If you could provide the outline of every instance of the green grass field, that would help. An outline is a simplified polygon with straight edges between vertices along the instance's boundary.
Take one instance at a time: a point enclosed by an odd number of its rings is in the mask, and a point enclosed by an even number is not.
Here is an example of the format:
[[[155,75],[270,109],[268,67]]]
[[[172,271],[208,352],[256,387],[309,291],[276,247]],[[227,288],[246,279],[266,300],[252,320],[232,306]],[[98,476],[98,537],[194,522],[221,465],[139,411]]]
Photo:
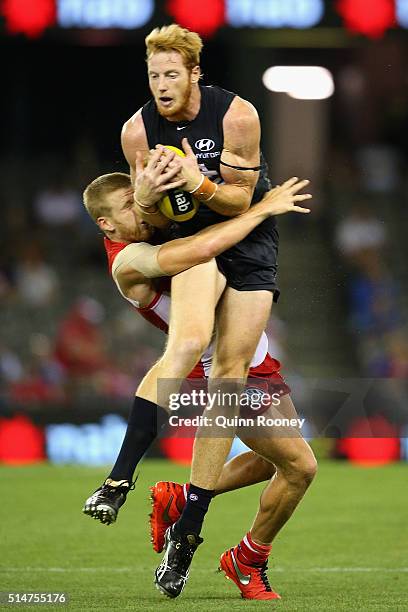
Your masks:
[[[121,511],[117,525],[106,527],[82,514],[81,510],[84,499],[97,487],[105,476],[105,470],[87,468],[42,466],[0,469],[1,495],[1,522],[0,591],[67,592],[70,597],[69,605],[40,606],[49,609],[102,610],[123,609],[161,612],[186,611],[193,612],[278,609],[282,612],[337,611],[408,611],[408,567],[407,556],[408,528],[406,499],[408,466],[401,464],[380,468],[363,469],[340,463],[323,462],[315,482],[296,513],[276,542],[270,565],[271,584],[282,596],[281,602],[250,602],[241,600],[237,588],[216,571],[220,554],[228,547],[237,543],[250,526],[258,501],[261,485],[221,496],[214,500],[203,531],[204,543],[195,556],[190,579],[184,592],[177,600],[167,600],[153,586],[153,572],[161,557],[150,549],[147,521],[149,484],[162,479],[186,481],[188,470],[164,461],[149,460],[144,463],[136,488]]]

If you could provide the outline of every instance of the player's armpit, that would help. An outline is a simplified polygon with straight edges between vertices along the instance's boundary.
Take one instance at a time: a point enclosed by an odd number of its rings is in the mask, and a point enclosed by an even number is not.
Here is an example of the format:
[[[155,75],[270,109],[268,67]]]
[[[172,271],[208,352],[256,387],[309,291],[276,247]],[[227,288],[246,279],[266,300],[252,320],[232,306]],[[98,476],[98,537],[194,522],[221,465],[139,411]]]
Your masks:
[[[121,286],[141,283],[145,282],[146,278],[154,278],[166,275],[158,263],[158,253],[160,245],[155,246],[142,242],[140,243],[131,243],[118,253],[114,260],[112,267],[112,276]]]

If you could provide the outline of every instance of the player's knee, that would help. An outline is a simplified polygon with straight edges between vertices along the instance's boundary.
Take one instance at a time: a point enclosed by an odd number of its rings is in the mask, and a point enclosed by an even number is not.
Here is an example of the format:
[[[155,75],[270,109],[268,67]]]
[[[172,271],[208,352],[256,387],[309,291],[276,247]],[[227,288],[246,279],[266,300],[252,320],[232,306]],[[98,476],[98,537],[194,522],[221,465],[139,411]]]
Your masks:
[[[171,354],[172,359],[176,359],[179,363],[188,364],[192,364],[191,367],[193,367],[201,357],[208,345],[209,339],[204,337],[204,335],[197,334],[189,336],[180,340],[170,349],[168,349]]]
[[[299,468],[300,476],[303,483],[307,486],[309,486],[313,480],[317,472],[317,462],[312,452],[310,452],[307,456],[302,458]]]
[[[290,475],[289,478],[296,483],[296,484],[306,488],[312,483],[317,471],[317,462],[312,451],[308,448],[307,451],[299,455],[292,463],[289,471]]]
[[[296,488],[304,490],[312,483],[317,471],[317,462],[311,449],[308,446],[304,451],[298,452],[296,456],[283,463],[279,468],[279,470],[290,485]]]
[[[218,358],[212,369],[211,374],[212,378],[246,378],[249,370],[251,359],[240,356],[232,359],[222,357]]]

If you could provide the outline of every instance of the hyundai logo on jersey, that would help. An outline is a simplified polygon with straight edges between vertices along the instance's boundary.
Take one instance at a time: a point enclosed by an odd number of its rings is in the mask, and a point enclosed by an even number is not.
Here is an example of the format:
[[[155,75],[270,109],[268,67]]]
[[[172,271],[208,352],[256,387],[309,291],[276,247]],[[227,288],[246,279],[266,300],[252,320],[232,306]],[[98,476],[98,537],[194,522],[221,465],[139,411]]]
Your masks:
[[[214,140],[208,139],[200,139],[195,142],[195,146],[198,150],[207,152],[212,150],[214,148],[215,144]]]

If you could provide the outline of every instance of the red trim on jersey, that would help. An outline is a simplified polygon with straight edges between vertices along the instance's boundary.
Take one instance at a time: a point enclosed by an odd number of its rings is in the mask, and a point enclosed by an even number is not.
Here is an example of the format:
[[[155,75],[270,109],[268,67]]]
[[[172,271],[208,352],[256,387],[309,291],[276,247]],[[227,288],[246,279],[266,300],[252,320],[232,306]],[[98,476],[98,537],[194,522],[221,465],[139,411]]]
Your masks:
[[[113,262],[118,253],[126,247],[130,243],[124,242],[115,242],[104,236],[104,245],[108,260],[109,273],[112,274],[112,268]]]
[[[282,396],[290,393],[291,391],[290,387],[286,384],[285,380],[280,372],[281,365],[279,361],[271,357],[268,351],[263,362],[254,368],[250,368],[248,376],[248,385],[251,386],[251,379],[257,379],[253,382],[255,387],[259,379],[259,382],[264,381],[264,386],[266,386],[271,394],[276,393]]]
[[[137,308],[140,315],[146,320],[157,328],[163,331],[167,334],[168,332],[168,324],[158,315],[153,311],[148,309],[148,306],[143,309]],[[160,293],[159,296],[160,298]]]
[[[280,372],[281,365],[279,361],[271,357],[270,353],[267,353],[263,362],[256,367],[250,368],[248,376],[249,385],[251,383],[251,379],[256,379],[263,380],[266,384],[266,386],[271,388],[275,392],[282,396],[290,393],[290,388],[286,383]],[[204,368],[201,362],[199,362],[190,373],[187,378],[190,380],[205,378]]]
[[[157,303],[162,295],[162,292],[157,292],[151,302],[147,305],[143,307],[137,307],[137,309],[143,317],[143,311],[147,311],[154,308],[154,307]]]
[[[255,367],[250,368],[248,378],[270,378],[275,375],[280,376],[281,365],[279,361],[271,357],[268,351],[265,357],[264,361],[262,363]]]
[[[196,365],[187,377],[189,379],[205,379],[205,374],[203,365],[200,360]]]
[[[162,295],[162,291],[168,286],[168,279],[166,278],[160,281],[160,290],[155,295],[152,301],[147,306],[141,307],[137,307],[136,309],[144,319],[167,334],[168,332],[168,324],[158,315],[153,310]],[[112,267],[114,260],[118,253],[126,247],[130,243],[118,242],[114,242],[104,236],[104,244],[108,259],[108,264],[110,275],[112,272]]]

